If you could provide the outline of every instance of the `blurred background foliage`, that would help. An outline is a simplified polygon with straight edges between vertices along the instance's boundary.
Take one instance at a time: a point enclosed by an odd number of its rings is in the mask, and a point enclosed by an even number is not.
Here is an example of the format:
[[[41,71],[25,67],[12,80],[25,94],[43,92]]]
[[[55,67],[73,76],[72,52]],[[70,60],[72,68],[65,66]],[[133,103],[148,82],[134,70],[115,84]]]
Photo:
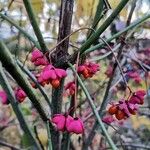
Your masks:
[[[31,0],[32,5],[37,17],[40,28],[43,34],[45,40],[49,47],[50,48],[56,44],[58,31],[59,16],[60,0]],[[3,107],[1,104],[0,109],[0,133],[1,131],[0,140],[3,139],[9,143],[17,146],[20,142],[28,147],[29,146],[18,125],[18,123],[14,115],[10,106]],[[32,50],[32,45],[22,34],[18,39],[19,32],[13,27],[5,21],[1,19],[0,22],[0,39],[4,39],[8,46],[11,47],[11,51],[17,55],[22,62],[24,62],[28,53]],[[76,0],[75,3],[73,19],[72,24],[72,31],[82,27],[90,27],[94,18],[94,15],[96,11],[98,0]],[[22,0],[0,0],[0,11],[1,11],[9,16],[23,28],[32,36],[36,38],[26,13]],[[129,122],[126,124],[130,124],[124,127],[118,128],[118,130],[121,130],[123,137],[127,139],[131,137],[130,142],[135,134],[139,140],[140,139],[146,141],[146,139],[150,133],[150,122],[149,117],[139,115],[133,116]],[[98,61],[101,65],[101,70],[91,81],[87,80],[86,85],[88,85],[90,93],[93,93],[99,88],[98,92],[96,94],[95,99],[97,99],[96,104],[98,107],[102,100],[102,95],[104,95],[106,84],[105,84],[108,80],[105,74],[106,69],[109,64],[109,60]],[[41,123],[36,117],[36,113],[34,110],[30,111],[32,107],[27,100],[22,107],[23,108],[23,112],[26,117],[31,125],[38,125],[38,135],[44,146],[48,145],[47,144],[47,137],[46,130]],[[145,14],[149,13],[150,7],[150,0],[138,0],[136,6],[134,13],[133,12],[132,22],[136,20]],[[147,22],[135,29],[136,33],[136,38],[132,41],[136,43],[140,43],[136,39],[150,39],[150,19]],[[86,40],[87,30],[83,30],[73,35],[70,40],[70,45],[73,45],[77,47],[80,47],[82,43]],[[114,23],[115,23],[119,20],[126,22],[129,11],[131,7],[132,0],[131,0],[127,6],[123,9],[118,17]],[[111,8],[107,13],[105,17],[101,20],[98,26],[103,22],[106,18],[116,7],[121,0],[108,0]],[[128,83],[135,89],[147,89],[144,79],[141,84],[137,85],[131,81]],[[115,94],[113,98],[116,99],[121,98],[124,91],[120,91],[119,93]],[[26,64],[31,70],[35,67],[28,61],[30,58],[30,54],[27,59]],[[111,35],[110,28],[108,28],[103,36],[106,37],[110,37]],[[98,53],[94,52],[89,54],[89,58],[99,55]],[[68,51],[71,53],[76,50],[70,46]],[[148,108],[142,108],[141,111],[145,111],[149,112]],[[46,89],[50,95],[50,87],[47,86]],[[150,47],[149,41],[147,41],[148,47]],[[134,44],[131,48],[135,48]],[[126,128],[130,128],[127,132]],[[100,81],[98,86],[97,81]],[[85,99],[83,96],[81,100]],[[95,137],[99,138],[98,135]],[[41,96],[38,92],[37,93]]]

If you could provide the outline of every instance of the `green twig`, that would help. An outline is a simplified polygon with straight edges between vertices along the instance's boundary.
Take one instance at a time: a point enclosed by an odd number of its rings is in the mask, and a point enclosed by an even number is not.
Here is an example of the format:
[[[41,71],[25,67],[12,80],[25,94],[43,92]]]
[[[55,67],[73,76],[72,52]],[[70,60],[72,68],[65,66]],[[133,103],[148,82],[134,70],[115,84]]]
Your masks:
[[[104,8],[103,10],[104,4],[103,6],[104,2],[103,0],[99,0],[99,2],[97,6],[96,12],[94,18],[92,26],[93,29],[97,29],[96,28],[100,20],[103,16],[103,12]],[[88,34],[87,40],[90,36],[91,36],[92,32],[93,31],[89,31]]]
[[[139,19],[133,23],[132,24],[121,31],[117,33],[110,38],[106,40],[106,42],[110,42],[118,37],[129,30],[130,30],[136,26],[140,25],[142,23],[149,18],[150,18],[150,14],[146,15],[143,16],[145,17],[143,17],[140,19]],[[101,43],[99,44],[98,44],[88,49],[83,53],[85,54],[91,52],[100,48],[105,44]]]
[[[123,80],[126,85],[126,86],[130,91],[131,92],[132,92],[128,85],[128,84],[125,77],[122,69],[119,61],[117,57],[113,51],[111,47],[103,38],[99,37],[107,46],[110,51],[112,52],[113,56],[114,57],[119,69]]]
[[[117,150],[117,148],[113,142],[106,129],[101,119],[97,110],[96,111],[96,107],[89,93],[86,88],[81,79],[77,73],[72,65],[73,64],[68,63],[68,64],[74,73],[76,74],[79,84],[80,85],[88,100],[94,114],[98,122],[98,123],[100,126],[103,132],[106,137],[107,140],[109,144],[112,149],[113,150]]]
[[[129,26],[133,15],[133,13],[136,7],[137,0],[133,0],[131,4],[131,9],[128,16],[126,24],[126,26]]]
[[[30,83],[27,78],[23,73],[21,69],[16,65],[16,63],[8,49],[4,43],[5,42],[0,41],[0,60],[5,68],[12,76],[16,81],[18,84],[25,92],[31,101],[43,120],[43,121],[47,121],[48,119],[46,114],[42,106],[39,101],[39,99],[36,95],[36,94],[33,89]]]
[[[0,65],[0,78],[1,84],[3,88],[6,92],[9,100],[16,115],[20,124],[20,125],[24,132],[28,137],[28,139],[30,139],[29,141],[35,148],[39,150],[41,149],[39,144],[31,131],[27,123],[24,118],[23,114],[18,104],[13,91],[5,74],[2,67],[1,62]]]
[[[91,59],[89,60],[92,61],[98,61],[104,59],[113,53],[110,51],[101,56],[94,57]],[[113,52],[117,51],[121,44],[119,44],[115,46],[112,50]]]
[[[49,121],[48,119],[46,126],[47,124],[47,129],[48,141],[48,150],[52,150],[52,146],[51,135],[49,125],[50,127],[49,122]]]
[[[74,34],[80,31],[80,30],[84,30],[87,29],[94,32],[96,31],[92,28],[86,27],[82,27],[84,28],[80,28],[72,32],[60,41],[53,47],[49,50],[50,54],[49,55],[51,55],[51,53],[52,53],[57,50],[56,48],[60,45],[67,40]],[[76,46],[70,45],[72,46],[78,49],[80,49],[76,47]]]
[[[125,6],[128,2],[130,0],[122,0],[118,5],[111,15],[107,18],[105,22],[100,26],[96,32],[97,33],[93,33],[89,39],[84,43],[80,49],[81,54],[82,53],[94,43],[99,37],[107,28],[112,22],[115,18],[121,11]]]
[[[34,13],[30,0],[23,0],[24,4],[25,7],[30,20],[32,26],[34,30],[36,36],[40,45],[41,49],[41,50],[44,54],[48,49],[44,41],[44,39],[38,25],[35,14]]]
[[[24,66],[23,65],[18,59],[17,62],[17,63],[20,68],[24,71],[35,84],[35,85],[39,90],[48,104],[50,109],[51,107],[50,98],[49,100],[48,96],[45,91],[43,87],[42,89],[42,87],[38,82],[34,75]]]

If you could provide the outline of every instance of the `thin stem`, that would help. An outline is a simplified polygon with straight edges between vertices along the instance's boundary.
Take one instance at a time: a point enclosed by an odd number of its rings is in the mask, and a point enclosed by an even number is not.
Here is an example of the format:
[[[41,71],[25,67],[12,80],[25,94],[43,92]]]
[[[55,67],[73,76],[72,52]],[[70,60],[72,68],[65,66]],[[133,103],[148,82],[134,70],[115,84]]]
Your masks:
[[[125,57],[129,58],[138,64],[145,72],[150,71],[150,66],[144,63],[137,58],[136,57],[134,54],[135,58],[133,58],[130,56],[126,54],[124,54]]]
[[[115,84],[110,87],[110,91],[111,91],[119,84],[122,79],[122,77],[120,77]]]
[[[75,116],[76,115],[75,110],[76,112],[77,104],[76,106],[77,101],[76,103],[77,99],[77,92],[78,88],[77,79],[76,73],[74,79],[75,87],[75,91],[74,95],[71,96],[71,100],[70,105],[68,112],[68,115],[73,116],[75,112]],[[70,148],[70,134],[68,133],[64,133],[63,135],[62,144],[62,148],[66,150],[66,149],[69,150]],[[76,64],[76,68],[75,68],[77,72],[79,61],[79,54],[80,56],[79,52],[77,57]]]
[[[113,49],[111,49],[113,50],[108,52],[101,56],[94,57],[91,59],[89,60],[92,61],[98,61],[104,59],[113,53],[111,52],[114,51],[113,52],[117,51],[121,44],[116,45]]]
[[[42,89],[42,87],[38,82],[34,75],[22,64],[18,59],[17,62],[17,63],[19,66],[29,77],[35,84],[35,85],[39,90],[45,99],[49,106],[50,109],[51,107],[51,105],[50,100],[47,95],[44,89],[43,87]]]
[[[106,8],[109,9],[111,9],[111,7],[108,1],[109,0],[103,0]]]
[[[52,146],[51,135],[49,125],[50,127],[49,121],[48,119],[46,126],[47,128],[48,141],[48,150],[52,150]]]
[[[30,54],[33,50],[34,46],[33,47],[30,41],[30,43],[31,47],[26,55],[25,59],[23,63],[23,68],[25,65],[26,61],[27,61]]]
[[[117,57],[116,56],[114,52],[110,46],[103,38],[99,37],[108,47],[109,49],[112,53],[117,63],[119,69],[124,82],[125,83],[127,88],[129,89],[131,95],[132,91],[128,85],[128,84],[125,77],[122,69]]]
[[[136,26],[140,26],[139,25],[144,22],[149,18],[150,18],[150,14],[146,15],[142,15],[145,17],[143,17],[140,19],[139,19],[127,27],[121,31],[115,34],[110,38],[106,40],[106,42],[110,42],[120,36],[124,33],[128,31],[129,30],[130,30]],[[84,54],[86,54],[93,51],[99,49],[100,48],[105,44],[101,43],[99,44],[98,44],[90,48],[85,51],[84,50]]]
[[[133,0],[131,5],[131,9],[129,13],[128,18],[126,24],[126,26],[129,26],[133,15],[133,13],[136,7],[136,4],[137,0]]]
[[[95,97],[94,96],[101,93],[101,88],[102,90],[107,82],[106,83],[104,79],[104,82],[100,85],[99,86],[96,90],[97,91],[94,91],[91,95],[91,97]],[[89,116],[88,114],[86,118],[84,118],[83,122],[86,122],[88,119],[94,115],[92,111],[90,114],[89,112]],[[82,101],[78,104],[77,108],[78,108],[86,102],[87,100],[86,99]],[[100,108],[100,106],[98,106],[97,109],[98,111]]]
[[[91,28],[87,27],[83,27],[83,28],[78,29],[74,31],[68,35],[54,46],[54,47],[49,50],[50,54],[49,52],[49,56],[55,51],[55,47],[56,48],[66,40],[71,36],[76,33],[80,31],[81,30],[85,30],[86,29],[91,30],[95,32],[95,30]]]
[[[21,42],[21,32],[19,30],[17,38],[18,41],[15,47],[15,58],[16,58],[20,48]],[[20,13],[21,15],[20,14],[19,26],[22,27],[22,7],[20,7]]]
[[[14,1],[15,0],[11,0],[11,1],[8,6],[8,11],[12,5]]]
[[[44,41],[44,39],[38,25],[35,14],[34,13],[30,0],[23,0],[24,4],[25,7],[30,20],[32,26],[34,30],[36,36],[40,45],[41,49],[41,50],[44,54],[48,49]]]
[[[24,116],[18,104],[13,91],[5,74],[2,67],[2,65],[0,62],[0,78],[1,84],[3,88],[6,92],[8,96],[8,98],[16,115],[21,127],[26,135],[27,135],[30,140],[29,141],[30,143],[38,149],[40,150],[41,149],[39,144],[36,140],[36,139],[30,129],[27,123],[24,118]]]
[[[87,122],[88,119],[92,117],[93,117],[94,113],[93,115],[93,112],[92,112],[86,116],[86,119],[85,117],[83,121],[84,123]],[[100,108],[100,106],[99,106],[96,108],[97,112]]]
[[[113,35],[113,36],[106,40],[108,43],[117,38],[129,30],[135,27],[137,27],[144,22],[149,18],[150,18],[150,14],[146,15],[143,15],[143,17],[139,19],[127,27],[121,31]],[[100,43],[96,45],[90,48],[89,48],[81,53],[79,54],[83,55],[87,55],[86,54],[91,52],[95,50],[97,50],[103,46],[104,46],[104,43]],[[74,63],[76,59],[78,52],[75,52],[68,60],[68,62]],[[56,66],[67,66],[66,61],[64,64],[56,63]]]
[[[38,135],[38,133],[36,125],[34,125],[34,130],[36,138],[38,141],[40,145],[42,150],[44,150],[44,146],[43,146],[41,141]]]
[[[111,93],[110,90],[112,83],[114,79],[115,76],[116,78],[115,73],[117,68],[117,64],[113,65],[113,68],[112,75],[109,80],[106,88],[104,96],[102,102],[101,106],[99,110],[99,115],[102,116],[103,116],[104,112],[103,114],[104,111],[103,111],[106,107],[109,101],[110,101],[110,97]],[[90,144],[94,137],[96,133],[95,130],[97,129],[98,125],[97,121],[95,121],[95,123],[85,142],[85,147],[84,145],[83,149],[86,149]],[[119,59],[122,53],[122,50],[123,46],[121,45],[118,52],[118,57],[117,55],[118,59]]]
[[[81,54],[82,53],[92,45],[99,37],[105,30],[112,22],[115,18],[125,6],[128,2],[130,0],[122,0],[118,5],[111,15],[107,18],[105,22],[98,28],[98,31],[97,29],[95,34],[94,32],[89,39],[84,43],[80,49]]]
[[[75,73],[75,79],[74,77],[75,83],[75,88],[74,101],[74,110],[76,110],[77,102],[76,103],[77,99],[78,86],[77,75]],[[79,63],[79,59],[80,53],[79,51],[76,62],[76,67],[75,68],[77,73]]]
[[[72,70],[76,75],[80,86],[85,94],[88,100],[94,114],[98,122],[98,123],[100,126],[103,132],[106,137],[107,140],[109,144],[112,149],[113,150],[117,150],[117,148],[113,142],[106,129],[101,119],[97,110],[96,111],[96,107],[90,95],[81,79],[77,73],[72,65],[73,64],[68,63],[68,64]]]
[[[30,83],[27,78],[19,67],[17,66],[15,61],[12,56],[10,52],[4,43],[5,42],[0,41],[0,60],[5,68],[12,76],[14,78],[18,84],[25,92],[31,101],[43,120],[43,121],[47,121],[48,120],[47,115],[44,110],[44,109],[41,104],[38,97],[37,96],[32,87]]]
[[[104,8],[103,10],[104,4],[104,0],[99,0],[99,2],[97,6],[96,12],[94,18],[92,26],[93,29],[97,29],[96,28],[100,20],[103,16],[103,12]],[[91,36],[92,32],[93,31],[89,31],[88,34],[87,40],[90,36]]]
[[[7,16],[1,13],[0,12],[0,17],[7,21],[8,22],[12,25],[16,27],[21,33],[31,41],[32,41],[35,46],[40,49],[39,43],[31,36],[26,32],[28,31],[23,30],[20,26],[15,23],[12,18],[10,18]]]

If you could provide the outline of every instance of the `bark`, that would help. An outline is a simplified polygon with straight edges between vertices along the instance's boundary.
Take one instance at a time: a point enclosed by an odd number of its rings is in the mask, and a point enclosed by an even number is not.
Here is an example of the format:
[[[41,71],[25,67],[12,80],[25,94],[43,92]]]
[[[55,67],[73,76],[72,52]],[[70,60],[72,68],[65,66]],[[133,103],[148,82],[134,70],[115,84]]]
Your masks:
[[[65,38],[66,36],[70,34],[71,28],[72,19],[73,9],[74,0],[61,0],[60,18],[59,23],[59,31],[58,38],[57,42],[59,42]],[[52,90],[52,115],[59,113],[61,113],[62,103],[63,91],[64,83],[64,79],[63,79],[59,88],[55,89]],[[68,38],[57,47],[55,52],[52,55],[52,62],[55,64],[57,62],[61,63],[62,59],[63,61],[67,59],[68,53],[69,42],[69,38]],[[60,137],[60,133],[57,131],[52,131],[52,138],[53,150],[59,150],[61,146]],[[56,144],[57,143],[59,144]]]

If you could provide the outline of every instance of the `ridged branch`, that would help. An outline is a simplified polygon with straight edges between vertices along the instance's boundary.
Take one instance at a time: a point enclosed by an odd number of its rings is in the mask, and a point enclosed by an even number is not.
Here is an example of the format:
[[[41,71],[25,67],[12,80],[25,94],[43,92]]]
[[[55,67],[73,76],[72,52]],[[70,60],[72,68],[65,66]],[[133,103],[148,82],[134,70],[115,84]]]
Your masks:
[[[5,67],[5,68],[16,81],[20,87],[24,90],[27,95],[36,109],[40,115],[43,121],[46,122],[48,119],[43,107],[42,106],[40,102],[40,100],[36,95],[36,94],[27,78],[17,64],[13,58],[12,54],[10,52],[4,43],[5,42],[0,41],[0,60],[2,63],[3,67]]]

